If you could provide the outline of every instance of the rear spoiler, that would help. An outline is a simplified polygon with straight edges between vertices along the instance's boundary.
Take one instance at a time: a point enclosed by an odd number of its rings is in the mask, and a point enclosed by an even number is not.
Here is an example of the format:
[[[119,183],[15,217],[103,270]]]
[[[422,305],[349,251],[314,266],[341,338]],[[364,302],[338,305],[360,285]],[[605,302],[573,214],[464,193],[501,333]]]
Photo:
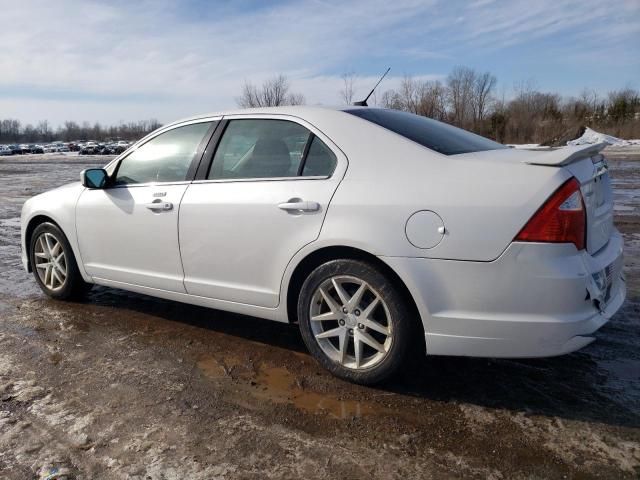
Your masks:
[[[529,164],[551,166],[564,166],[578,160],[596,155],[609,145],[606,141],[601,143],[575,146],[568,146],[546,151],[537,151],[524,161]]]

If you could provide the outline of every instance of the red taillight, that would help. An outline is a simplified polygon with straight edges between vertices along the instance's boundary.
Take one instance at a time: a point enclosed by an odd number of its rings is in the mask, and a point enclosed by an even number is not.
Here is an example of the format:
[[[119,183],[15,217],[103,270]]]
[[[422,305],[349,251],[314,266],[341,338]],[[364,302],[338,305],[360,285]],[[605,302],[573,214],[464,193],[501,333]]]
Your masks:
[[[516,237],[515,241],[565,243],[574,243],[577,249],[581,250],[585,248],[586,220],[586,213],[579,182],[573,178],[563,184],[545,203],[534,215]]]

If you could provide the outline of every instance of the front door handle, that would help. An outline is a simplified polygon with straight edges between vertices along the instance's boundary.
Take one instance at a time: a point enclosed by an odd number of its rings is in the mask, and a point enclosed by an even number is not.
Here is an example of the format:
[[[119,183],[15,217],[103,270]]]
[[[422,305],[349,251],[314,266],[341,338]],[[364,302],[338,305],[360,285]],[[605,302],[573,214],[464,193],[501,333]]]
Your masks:
[[[314,212],[320,210],[320,205],[318,202],[310,201],[305,201],[298,199],[290,199],[289,201],[282,203],[278,204],[278,208],[290,212]]]
[[[170,202],[166,202],[159,199],[155,201],[147,204],[146,203],[145,207],[150,210],[155,211],[169,211],[173,209],[173,204]]]

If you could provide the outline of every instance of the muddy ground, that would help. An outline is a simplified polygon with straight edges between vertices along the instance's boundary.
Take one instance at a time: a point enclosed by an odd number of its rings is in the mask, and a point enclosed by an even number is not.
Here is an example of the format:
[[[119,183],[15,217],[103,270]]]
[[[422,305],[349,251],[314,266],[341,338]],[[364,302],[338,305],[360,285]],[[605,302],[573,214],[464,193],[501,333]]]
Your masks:
[[[307,353],[295,327],[104,288],[95,288],[84,303],[65,303],[46,299],[19,265],[19,218],[22,202],[30,196],[78,178],[80,169],[106,162],[105,158],[46,156],[0,157],[0,479],[43,478],[55,468],[73,478],[95,479],[110,478],[173,479],[353,478],[639,478],[640,468],[640,154],[622,150],[609,152],[617,197],[616,221],[626,240],[627,305],[600,331],[598,341],[577,353],[558,358],[521,361],[437,357],[416,359],[394,383],[376,389],[354,386],[327,375]]]

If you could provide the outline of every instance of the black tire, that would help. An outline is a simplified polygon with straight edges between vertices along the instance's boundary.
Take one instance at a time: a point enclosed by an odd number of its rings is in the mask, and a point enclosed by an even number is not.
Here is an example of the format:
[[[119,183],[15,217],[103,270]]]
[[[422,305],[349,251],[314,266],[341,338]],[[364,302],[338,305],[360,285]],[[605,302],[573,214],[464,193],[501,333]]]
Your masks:
[[[309,351],[324,368],[336,376],[354,383],[369,385],[380,383],[392,377],[402,366],[407,356],[412,349],[412,340],[417,324],[405,299],[391,281],[378,269],[367,262],[347,259],[339,259],[330,261],[319,266],[308,276],[303,285],[298,300],[297,312],[300,330],[304,341]],[[354,277],[368,283],[384,301],[391,316],[393,336],[390,347],[380,362],[368,368],[350,368],[331,358],[321,347],[315,337],[311,324],[311,311],[314,295],[318,288],[333,277]]]
[[[83,279],[79,271],[73,251],[64,233],[53,223],[46,222],[38,225],[32,233],[29,248],[29,259],[31,268],[36,281],[43,292],[50,297],[59,300],[66,300],[79,299],[85,296],[88,291],[92,288],[92,284],[86,283]],[[35,255],[37,240],[45,233],[52,235],[60,242],[65,257],[67,273],[65,280],[61,287],[54,290],[51,289],[44,284],[37,271]]]

